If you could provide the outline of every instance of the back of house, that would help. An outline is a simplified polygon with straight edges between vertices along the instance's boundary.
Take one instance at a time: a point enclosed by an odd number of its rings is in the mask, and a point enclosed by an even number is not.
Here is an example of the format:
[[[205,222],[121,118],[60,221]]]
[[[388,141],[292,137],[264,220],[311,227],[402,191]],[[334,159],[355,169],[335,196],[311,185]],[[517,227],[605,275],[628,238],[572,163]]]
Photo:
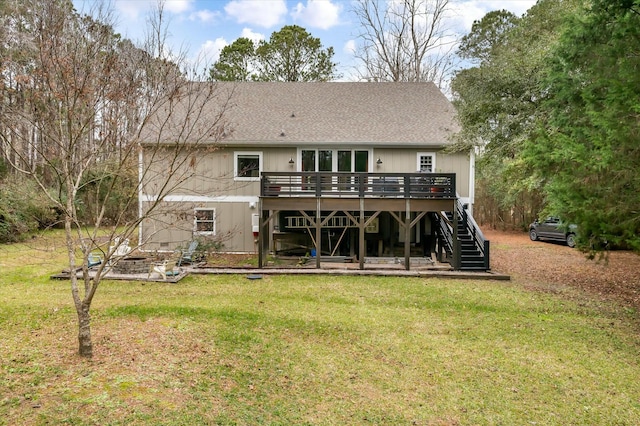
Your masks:
[[[141,213],[150,203],[161,201],[161,214],[142,221],[140,236],[147,250],[170,251],[195,239],[205,239],[222,251],[242,253],[285,253],[290,254],[316,252],[326,256],[350,256],[355,258],[406,255],[430,256],[439,249],[461,269],[464,265],[456,264],[456,243],[443,241],[447,227],[451,238],[461,239],[455,221],[471,215],[474,193],[474,157],[472,152],[449,152],[451,137],[458,129],[453,106],[433,83],[214,83],[225,103],[219,132],[206,141],[200,141],[184,154],[183,163],[191,168],[162,200],[157,200],[155,178],[170,168],[169,156],[159,154],[155,144],[143,144],[140,168],[145,170],[140,201]],[[219,114],[222,106],[213,102],[202,109],[203,116]],[[169,130],[166,136],[148,138],[163,141],[170,150],[172,138]],[[484,264],[473,269],[490,269]]]

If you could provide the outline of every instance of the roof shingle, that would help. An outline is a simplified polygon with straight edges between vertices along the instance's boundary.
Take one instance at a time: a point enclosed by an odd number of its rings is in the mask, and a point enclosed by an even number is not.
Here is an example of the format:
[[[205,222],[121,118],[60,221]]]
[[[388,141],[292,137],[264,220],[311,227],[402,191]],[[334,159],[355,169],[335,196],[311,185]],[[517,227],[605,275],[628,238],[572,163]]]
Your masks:
[[[341,144],[442,146],[448,143],[449,136],[458,130],[453,106],[433,83],[385,83],[341,82],[286,83],[282,82],[247,82],[243,83],[216,83],[222,91],[233,91],[231,102],[224,115],[227,131],[221,143],[231,145],[241,144],[256,145],[266,144],[279,146],[312,144],[336,145]]]

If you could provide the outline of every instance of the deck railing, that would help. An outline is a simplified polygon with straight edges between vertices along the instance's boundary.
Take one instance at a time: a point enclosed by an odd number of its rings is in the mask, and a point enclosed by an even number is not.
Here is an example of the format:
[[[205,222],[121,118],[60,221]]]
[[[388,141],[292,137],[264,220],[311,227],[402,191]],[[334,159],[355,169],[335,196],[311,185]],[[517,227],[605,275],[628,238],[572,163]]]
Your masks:
[[[449,173],[359,173],[337,172],[262,172],[261,177],[261,197],[322,197],[379,198],[383,197],[394,198],[419,198],[456,199],[456,187],[455,174]]]

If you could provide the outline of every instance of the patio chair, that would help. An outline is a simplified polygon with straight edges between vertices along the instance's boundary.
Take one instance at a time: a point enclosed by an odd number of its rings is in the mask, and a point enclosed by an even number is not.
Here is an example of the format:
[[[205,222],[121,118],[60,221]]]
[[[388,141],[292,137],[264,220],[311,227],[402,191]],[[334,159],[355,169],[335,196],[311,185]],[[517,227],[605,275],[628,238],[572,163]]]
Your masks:
[[[112,252],[114,256],[123,257],[130,253],[132,249],[129,245],[129,239],[125,239],[121,244],[120,241],[120,237],[116,237],[114,240],[114,244],[108,249]]]
[[[88,268],[90,269],[93,267],[100,265],[103,261],[101,256],[97,254],[91,253],[90,253],[88,257]]]
[[[147,279],[151,278],[151,274],[157,273],[166,281],[168,277],[172,277],[176,276],[180,274],[180,270],[176,268],[176,262],[174,261],[164,260],[166,261],[152,263],[149,268]]]
[[[181,266],[183,263],[190,264],[194,262],[195,258],[195,253],[199,244],[197,240],[193,240],[189,245],[186,251],[181,252],[179,259],[176,266]]]

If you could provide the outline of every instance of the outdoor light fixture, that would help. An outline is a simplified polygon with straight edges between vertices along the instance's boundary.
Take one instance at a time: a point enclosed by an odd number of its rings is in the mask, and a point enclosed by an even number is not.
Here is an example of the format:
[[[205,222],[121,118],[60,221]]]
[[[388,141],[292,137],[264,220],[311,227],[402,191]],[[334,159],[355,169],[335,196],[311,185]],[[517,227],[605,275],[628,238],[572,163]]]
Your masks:
[[[288,162],[291,166],[292,165],[294,164],[294,161],[292,157],[291,156]]]
[[[380,157],[379,157],[376,162],[377,165],[379,166],[383,163]]]

